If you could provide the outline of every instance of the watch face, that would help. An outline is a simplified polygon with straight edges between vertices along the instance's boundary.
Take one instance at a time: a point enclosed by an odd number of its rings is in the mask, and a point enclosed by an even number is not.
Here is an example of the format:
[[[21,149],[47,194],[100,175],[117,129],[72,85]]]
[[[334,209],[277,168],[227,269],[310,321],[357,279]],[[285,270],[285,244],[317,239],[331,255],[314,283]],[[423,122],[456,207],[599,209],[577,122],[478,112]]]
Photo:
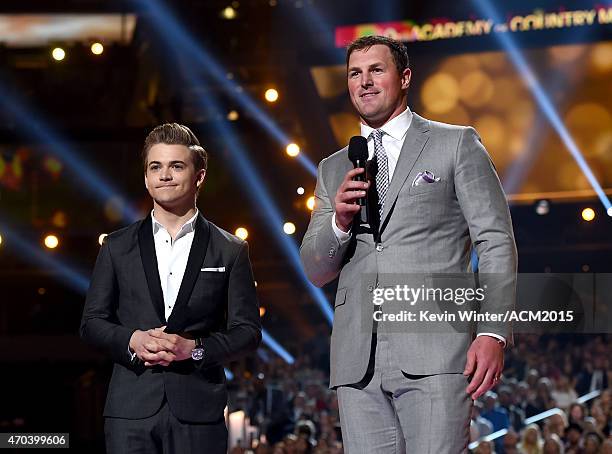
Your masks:
[[[193,360],[198,361],[202,360],[204,356],[204,349],[200,347],[201,348],[194,348],[192,351],[191,356]]]

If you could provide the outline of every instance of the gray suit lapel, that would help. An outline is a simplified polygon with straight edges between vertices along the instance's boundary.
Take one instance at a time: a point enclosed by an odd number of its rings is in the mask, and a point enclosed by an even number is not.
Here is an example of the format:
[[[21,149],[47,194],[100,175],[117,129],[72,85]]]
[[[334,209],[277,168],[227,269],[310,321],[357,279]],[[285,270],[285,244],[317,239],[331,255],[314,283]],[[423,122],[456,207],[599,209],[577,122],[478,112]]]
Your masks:
[[[386,197],[380,224],[382,228],[397,198],[400,191],[426,144],[428,140],[429,122],[418,115],[413,113],[412,121],[403,144],[397,164],[393,174]]]

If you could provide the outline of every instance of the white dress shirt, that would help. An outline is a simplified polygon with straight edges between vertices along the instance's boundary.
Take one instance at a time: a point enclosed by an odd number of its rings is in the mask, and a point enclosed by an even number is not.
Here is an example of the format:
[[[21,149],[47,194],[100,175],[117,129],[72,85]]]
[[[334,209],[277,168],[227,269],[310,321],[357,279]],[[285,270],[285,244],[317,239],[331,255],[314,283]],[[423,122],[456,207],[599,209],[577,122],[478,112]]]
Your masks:
[[[190,251],[193,241],[197,217],[199,213],[197,209],[195,215],[181,227],[173,241],[170,234],[163,225],[156,220],[152,211],[151,215],[153,226],[153,234],[159,274],[163,295],[165,317],[167,321],[173,310],[183,277],[185,272]]]
[[[380,128],[384,133],[382,137],[382,144],[387,155],[389,176],[389,183],[391,183],[392,179],[407,132],[411,124],[413,115],[408,106],[405,111],[390,120]],[[368,159],[371,160],[374,155],[374,138],[370,135],[375,129],[361,122],[360,127],[361,136],[367,138],[368,148]],[[351,231],[345,232],[339,229],[336,223],[335,212],[332,217],[332,228],[341,246],[351,238]],[[506,345],[506,341],[505,337],[492,333],[481,333],[476,336],[486,335],[494,338]]]
[[[407,132],[412,122],[413,115],[408,107],[402,113],[390,120],[380,128],[384,133],[382,137],[382,143],[387,155],[389,176],[389,183],[391,182]],[[367,139],[368,149],[368,160],[372,159],[374,155],[374,138],[370,135],[374,129],[362,123],[360,124],[361,136]],[[335,212],[332,218],[332,226],[335,234],[341,244],[347,242],[351,236],[350,232],[344,232],[337,227],[335,220]]]

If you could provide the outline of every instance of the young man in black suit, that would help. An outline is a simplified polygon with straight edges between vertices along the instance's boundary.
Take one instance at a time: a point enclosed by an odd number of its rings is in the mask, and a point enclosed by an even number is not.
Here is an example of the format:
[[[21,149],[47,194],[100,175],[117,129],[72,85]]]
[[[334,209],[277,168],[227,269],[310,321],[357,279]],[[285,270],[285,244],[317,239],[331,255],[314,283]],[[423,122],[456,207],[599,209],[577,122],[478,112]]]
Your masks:
[[[227,433],[223,413],[227,400],[223,362],[258,348],[261,338],[261,327],[247,243],[226,232],[205,219],[196,207],[197,195],[206,175],[207,155],[190,128],[174,123],[157,126],[146,138],[143,153],[145,169],[145,184],[153,200],[153,212],[146,218],[107,236],[99,253],[86,299],[81,325],[81,335],[84,340],[107,351],[113,360],[114,367],[104,412],[107,450],[111,453],[227,453]]]

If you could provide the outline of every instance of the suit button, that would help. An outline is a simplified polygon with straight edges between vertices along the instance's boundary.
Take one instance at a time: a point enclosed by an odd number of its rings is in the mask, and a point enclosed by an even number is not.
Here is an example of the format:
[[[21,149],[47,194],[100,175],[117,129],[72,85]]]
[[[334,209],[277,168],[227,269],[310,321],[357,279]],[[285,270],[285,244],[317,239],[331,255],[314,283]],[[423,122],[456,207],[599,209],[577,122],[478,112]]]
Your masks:
[[[369,292],[373,292],[374,288],[372,285],[369,285],[367,289],[368,289]]]
[[[335,256],[335,252],[336,252],[334,248],[332,248],[330,249],[328,254],[329,258],[333,258]]]
[[[381,252],[384,248],[382,244],[378,243],[376,246],[376,251]]]

